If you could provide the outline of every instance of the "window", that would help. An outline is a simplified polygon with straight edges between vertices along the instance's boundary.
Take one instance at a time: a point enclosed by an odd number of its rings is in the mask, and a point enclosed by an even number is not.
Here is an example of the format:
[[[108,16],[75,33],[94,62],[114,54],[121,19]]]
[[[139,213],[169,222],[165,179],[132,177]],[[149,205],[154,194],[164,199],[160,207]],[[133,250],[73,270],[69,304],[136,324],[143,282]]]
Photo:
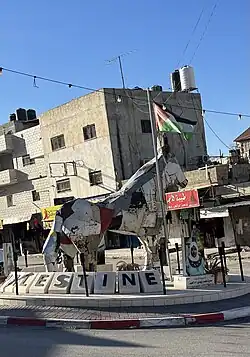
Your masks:
[[[54,201],[54,205],[62,205],[67,202],[70,201],[74,200],[76,198],[73,196],[69,196],[67,197],[55,198]]]
[[[90,124],[92,125],[88,125],[84,127],[83,128],[83,132],[84,140],[88,140],[94,138],[96,138],[96,131],[95,124]]]
[[[40,199],[40,193],[35,190],[34,191],[33,189],[32,194],[33,201],[39,201]]]
[[[151,125],[150,120],[141,120],[141,125],[142,133],[151,133]]]
[[[71,190],[70,179],[62,179],[64,180],[57,181],[56,184],[56,188],[58,193],[61,192],[69,191]]]
[[[7,206],[10,207],[14,205],[13,202],[13,195],[8,195],[7,197],[6,195],[7,202]]]
[[[34,158],[30,158],[30,155],[24,155],[26,156],[22,156],[22,160],[23,166],[27,166],[30,165],[35,164],[35,160]]]
[[[100,169],[99,171],[90,171],[89,174],[89,178],[90,184],[91,186],[95,185],[99,185],[103,183],[102,177],[102,173]]]
[[[63,133],[62,135],[61,135],[51,138],[51,143],[52,151],[55,151],[60,149],[65,148],[65,141]]]

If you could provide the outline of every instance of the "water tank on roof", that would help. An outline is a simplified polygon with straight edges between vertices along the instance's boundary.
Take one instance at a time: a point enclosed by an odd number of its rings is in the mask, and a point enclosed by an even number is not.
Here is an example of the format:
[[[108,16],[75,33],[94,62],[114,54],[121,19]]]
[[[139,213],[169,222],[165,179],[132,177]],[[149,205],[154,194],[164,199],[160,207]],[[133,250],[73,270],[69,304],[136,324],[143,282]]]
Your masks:
[[[27,120],[33,120],[37,119],[36,112],[34,109],[28,109],[27,112]]]
[[[162,91],[163,87],[162,89],[162,86],[158,85],[155,85],[151,87],[151,90],[154,91]]]
[[[17,114],[13,113],[9,115],[9,120],[11,121],[15,121],[16,119],[16,115]]]
[[[181,91],[185,92],[189,92],[194,90],[197,89],[196,87],[194,73],[193,67],[189,66],[184,66],[179,70],[180,74],[181,90]]]
[[[171,73],[170,77],[171,79],[171,83],[172,89],[174,92],[178,92],[181,91],[181,87],[180,74],[179,70],[175,70],[175,71]]]
[[[24,108],[20,108],[16,110],[16,115],[18,120],[21,121],[27,121],[27,112]]]

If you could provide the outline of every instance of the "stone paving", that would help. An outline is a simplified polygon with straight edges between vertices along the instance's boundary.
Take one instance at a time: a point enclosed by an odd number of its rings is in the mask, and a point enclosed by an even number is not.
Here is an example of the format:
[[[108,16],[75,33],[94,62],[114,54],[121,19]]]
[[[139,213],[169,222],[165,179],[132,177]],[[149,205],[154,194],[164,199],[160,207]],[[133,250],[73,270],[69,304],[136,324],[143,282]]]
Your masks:
[[[250,301],[250,293],[241,297],[220,301],[203,303],[179,305],[146,307],[112,308],[90,308],[86,309],[82,308],[72,308],[48,306],[27,306],[23,307],[13,306],[0,306],[0,316],[31,317],[41,318],[62,319],[89,320],[135,319],[140,318],[152,318],[186,314],[193,314],[214,312],[237,308],[248,306]]]
[[[96,320],[129,319],[150,318],[186,314],[205,313],[214,312],[249,306],[250,302],[250,294],[238,297],[219,301],[190,304],[159,306],[148,307],[144,306],[139,307],[133,306],[129,307],[85,308],[56,307],[54,306],[18,306],[12,305],[10,306],[0,305],[0,316],[10,316],[25,317],[29,318],[34,317],[39,318],[89,320],[89,319]],[[228,260],[230,272],[239,273],[239,270],[236,256],[234,253]],[[250,252],[242,253],[244,260],[243,262],[245,274],[250,275],[250,267],[249,260]],[[31,266],[41,262],[41,256],[33,256],[29,262]]]

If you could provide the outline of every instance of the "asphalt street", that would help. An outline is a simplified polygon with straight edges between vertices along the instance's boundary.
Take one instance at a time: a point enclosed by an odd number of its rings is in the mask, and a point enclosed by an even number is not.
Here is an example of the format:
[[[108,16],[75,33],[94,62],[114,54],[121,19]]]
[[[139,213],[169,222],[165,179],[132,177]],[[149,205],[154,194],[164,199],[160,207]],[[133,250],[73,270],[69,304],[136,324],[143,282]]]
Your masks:
[[[0,356],[17,357],[109,357],[115,355],[122,357],[191,357],[196,356],[205,357],[212,357],[216,356],[225,357],[250,356],[250,318],[232,323],[207,327],[197,326],[199,327],[158,330],[135,330],[113,331],[61,330],[25,328],[0,328]]]

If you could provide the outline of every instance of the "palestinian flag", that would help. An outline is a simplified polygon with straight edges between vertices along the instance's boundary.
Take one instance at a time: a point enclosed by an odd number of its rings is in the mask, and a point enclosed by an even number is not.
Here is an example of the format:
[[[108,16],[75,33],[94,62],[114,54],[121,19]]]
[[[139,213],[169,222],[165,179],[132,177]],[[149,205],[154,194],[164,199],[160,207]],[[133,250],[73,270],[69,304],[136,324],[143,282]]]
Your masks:
[[[179,116],[168,110],[163,110],[161,105],[154,103],[154,110],[156,122],[157,127],[159,132],[162,132],[177,133],[183,136],[184,139],[187,140],[191,139],[196,122]]]

